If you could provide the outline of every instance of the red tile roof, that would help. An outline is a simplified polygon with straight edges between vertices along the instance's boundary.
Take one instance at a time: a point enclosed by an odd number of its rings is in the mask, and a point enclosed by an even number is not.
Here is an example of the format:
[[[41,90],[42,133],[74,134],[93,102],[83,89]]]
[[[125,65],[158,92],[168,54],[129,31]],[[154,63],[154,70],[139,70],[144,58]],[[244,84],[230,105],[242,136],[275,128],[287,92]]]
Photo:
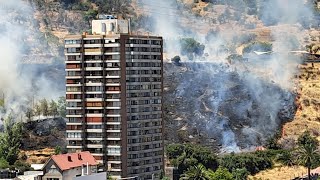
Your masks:
[[[87,162],[90,165],[98,165],[98,163],[95,159],[91,154],[91,153],[87,151],[85,152],[76,153],[72,153],[57,155],[53,155],[51,158],[57,165],[62,171],[70,169],[77,167],[81,167],[83,164],[87,166]],[[71,157],[71,161],[69,161],[70,159]]]

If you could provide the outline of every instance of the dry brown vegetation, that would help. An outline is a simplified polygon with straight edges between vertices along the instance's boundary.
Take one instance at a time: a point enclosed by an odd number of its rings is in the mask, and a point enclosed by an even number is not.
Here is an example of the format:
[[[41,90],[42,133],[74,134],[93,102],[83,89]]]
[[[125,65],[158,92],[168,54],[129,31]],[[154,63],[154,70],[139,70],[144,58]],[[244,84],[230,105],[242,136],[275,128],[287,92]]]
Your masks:
[[[299,66],[301,72],[298,77],[298,97],[297,101],[298,107],[294,120],[284,125],[284,138],[296,138],[306,130],[309,130],[314,135],[320,139],[320,64],[315,62],[313,67],[311,63]]]
[[[249,176],[249,179],[252,180],[290,180],[294,178],[294,177],[298,177],[306,174],[307,173],[307,169],[305,167],[299,166],[287,167],[289,166],[282,167],[281,166],[268,170],[262,171],[257,174],[254,176]]]
[[[35,150],[23,151],[23,150],[19,153],[22,155],[26,155],[27,159],[26,160],[27,163],[32,164],[42,164],[46,162],[51,156],[52,155],[54,155],[54,149],[50,148],[44,148],[46,149]]]

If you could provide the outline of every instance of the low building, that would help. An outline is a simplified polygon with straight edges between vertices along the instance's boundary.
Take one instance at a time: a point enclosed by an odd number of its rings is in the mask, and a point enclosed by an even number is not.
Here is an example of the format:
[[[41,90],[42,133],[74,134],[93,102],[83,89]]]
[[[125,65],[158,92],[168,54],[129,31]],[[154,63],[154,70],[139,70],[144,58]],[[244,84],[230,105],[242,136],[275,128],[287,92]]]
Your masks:
[[[41,180],[41,175],[42,177],[43,173],[42,171],[27,171],[23,173],[25,174],[24,175],[20,175],[15,178],[14,180]]]
[[[101,172],[103,173],[99,173],[86,176],[82,176],[73,178],[73,180],[93,180],[91,179],[98,180],[106,180],[107,174],[106,172]]]
[[[97,172],[97,167],[98,163],[95,159],[91,154],[90,152],[81,152],[77,153],[73,153],[58,155],[53,155],[45,164],[42,170],[43,170],[43,175],[42,180],[73,180],[74,177],[77,177],[86,175],[90,175]]]
[[[4,169],[0,169],[0,179],[11,179],[16,177],[17,173],[15,170]]]

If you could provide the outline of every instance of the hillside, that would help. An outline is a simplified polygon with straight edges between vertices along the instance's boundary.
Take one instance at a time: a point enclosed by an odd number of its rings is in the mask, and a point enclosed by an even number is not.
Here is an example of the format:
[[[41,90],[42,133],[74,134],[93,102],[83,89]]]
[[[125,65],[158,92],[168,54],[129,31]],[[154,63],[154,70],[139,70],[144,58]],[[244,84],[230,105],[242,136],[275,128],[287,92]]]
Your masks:
[[[33,35],[26,40],[26,47],[31,49],[30,53],[25,53],[25,63],[46,63],[55,62],[59,64],[57,71],[58,77],[51,71],[50,76],[54,81],[63,82],[63,38],[66,34],[90,31],[90,21],[99,13],[115,13],[123,17],[131,17],[134,31],[150,32],[164,36],[166,60],[170,60],[175,55],[182,55],[179,50],[180,37],[193,37],[205,46],[204,54],[198,60],[214,62],[212,68],[205,68],[200,65],[184,65],[180,67],[167,63],[165,67],[164,78],[166,86],[165,95],[166,127],[176,133],[172,134],[166,132],[166,139],[168,143],[189,141],[205,144],[219,150],[222,146],[232,150],[249,149],[263,144],[266,139],[281,129],[282,123],[290,122],[284,127],[286,135],[297,135],[305,129],[318,128],[317,119],[317,93],[310,93],[310,89],[316,91],[317,84],[316,80],[311,80],[317,72],[313,72],[310,80],[306,80],[305,75],[308,69],[303,69],[299,82],[303,89],[298,93],[302,105],[295,114],[295,97],[294,86],[287,89],[280,87],[282,81],[293,79],[281,79],[281,75],[287,75],[294,76],[290,69],[280,73],[283,61],[291,65],[290,61],[282,57],[277,61],[273,61],[274,65],[270,71],[263,69],[263,62],[257,65],[242,63],[231,65],[225,60],[230,54],[242,55],[244,48],[255,42],[271,42],[274,51],[285,52],[292,50],[305,50],[306,45],[320,42],[317,36],[317,30],[312,27],[305,27],[300,18],[294,18],[295,23],[284,21],[269,21],[264,18],[266,12],[256,12],[257,6],[261,8],[260,4],[240,4],[212,3],[201,1],[180,0],[173,6],[171,1],[163,1],[156,3],[134,0],[129,5],[127,1],[104,1],[87,0],[77,1],[31,0],[33,14],[25,20],[34,22],[27,25]],[[261,96],[267,99],[280,99],[275,103],[271,101],[264,102],[258,100]],[[306,117],[310,119],[312,126],[304,126]],[[261,91],[259,95],[254,91],[254,87],[259,87]],[[163,12],[149,13],[160,7]],[[212,132],[211,127],[217,124],[220,125]],[[284,17],[291,17],[290,13],[285,11]],[[187,56],[181,56],[183,61],[187,61]],[[309,106],[305,106],[306,100],[309,99]],[[59,93],[63,96],[64,92],[60,89]],[[271,108],[271,112],[264,111]],[[279,12],[283,9],[274,9]],[[317,66],[311,71],[316,71]],[[31,21],[32,17],[37,21]],[[299,128],[299,132],[293,128]],[[165,27],[163,23],[169,24]],[[199,84],[196,88],[194,84]]]

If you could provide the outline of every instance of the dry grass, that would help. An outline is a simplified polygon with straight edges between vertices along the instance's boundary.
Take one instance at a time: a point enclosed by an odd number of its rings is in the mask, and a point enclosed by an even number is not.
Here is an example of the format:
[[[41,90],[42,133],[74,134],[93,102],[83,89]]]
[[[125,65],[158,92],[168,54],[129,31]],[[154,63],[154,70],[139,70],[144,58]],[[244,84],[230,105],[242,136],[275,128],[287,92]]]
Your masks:
[[[288,167],[286,166],[284,167],[277,167],[270,170],[268,170],[262,171],[254,176],[249,176],[249,179],[252,180],[259,180],[257,179],[266,180],[290,180],[296,177],[304,175],[307,173],[307,169],[301,166]]]
[[[51,156],[52,155],[54,155],[54,149],[48,148],[44,148],[46,149],[34,150],[26,151],[22,151],[19,153],[24,154],[28,157],[27,158],[26,162],[30,163],[31,164],[42,164],[46,162]]]
[[[285,137],[291,137],[296,138],[305,131],[308,130],[320,139],[320,68],[320,64],[314,64],[313,68],[310,62],[309,64],[300,66],[300,70],[301,72],[298,80],[299,86],[297,90],[300,97],[297,101],[298,107],[295,117],[292,122],[286,123],[284,126]]]

